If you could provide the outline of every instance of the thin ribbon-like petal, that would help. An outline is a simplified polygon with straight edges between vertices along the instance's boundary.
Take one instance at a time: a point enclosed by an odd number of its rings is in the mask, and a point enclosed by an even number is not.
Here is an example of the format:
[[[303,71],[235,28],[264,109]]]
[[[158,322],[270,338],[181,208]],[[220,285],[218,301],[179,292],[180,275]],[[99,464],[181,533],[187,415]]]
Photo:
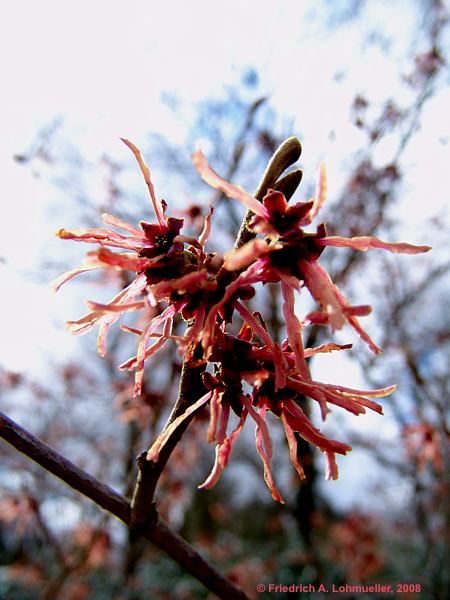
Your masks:
[[[301,335],[301,325],[299,320],[296,316],[294,310],[294,291],[289,285],[282,281],[281,286],[282,294],[284,302],[282,308],[285,319],[289,343],[294,353],[296,366],[303,378],[310,379],[310,375],[308,367],[306,363],[303,343]]]
[[[162,205],[156,198],[153,184],[151,180],[151,176],[150,171],[142,156],[140,151],[132,142],[125,138],[120,138],[132,151],[137,161],[143,175],[148,188],[154,211],[161,229],[167,230],[167,226]]]
[[[329,451],[344,454],[351,450],[351,447],[344,443],[326,438],[317,428],[315,428],[299,406],[292,400],[288,399],[283,402],[285,409],[283,411],[287,421],[293,430],[310,443],[314,445],[323,451]]]
[[[164,430],[152,445],[147,453],[147,460],[152,461],[157,461],[160,453],[167,441],[178,426],[192,414],[198,410],[202,406],[208,402],[213,392],[209,391],[186,410],[183,414],[179,416],[166,428]]]
[[[260,413],[256,412],[247,397],[243,396],[242,399],[247,410],[256,423],[256,429],[255,433],[256,441],[256,447],[264,464],[264,478],[268,487],[271,492],[273,499],[281,503],[285,503],[275,484],[271,470],[272,448],[272,442],[265,418],[266,407],[264,406],[260,409]]]
[[[265,240],[255,239],[248,242],[236,250],[234,250],[225,254],[224,262],[224,266],[226,269],[231,271],[241,269],[249,265],[269,251],[269,246]]]
[[[192,154],[192,161],[196,170],[205,182],[212,187],[221,191],[227,196],[239,201],[254,213],[268,220],[270,216],[266,208],[256,199],[239,186],[229,183],[217,174],[210,166],[206,158],[200,149]]]
[[[301,479],[304,479],[306,476],[303,468],[300,464],[298,460],[298,444],[293,430],[289,424],[283,411],[281,415],[281,420],[283,424],[285,430],[286,438],[288,442],[289,449],[291,461],[298,474]]]
[[[313,201],[313,206],[308,214],[307,219],[308,223],[310,223],[322,208],[325,202],[327,193],[327,175],[325,165],[324,163],[321,163],[316,187],[315,194]]]
[[[240,433],[244,425],[248,411],[243,410],[238,424],[229,436],[225,436],[222,442],[216,445],[215,454],[215,462],[212,470],[210,474],[202,484],[198,486],[201,489],[210,489],[215,485],[220,477],[222,472],[228,464],[233,448],[234,444]]]
[[[325,246],[346,247],[350,247],[356,250],[366,251],[370,248],[374,248],[386,250],[393,253],[397,253],[414,254],[428,252],[432,248],[428,246],[419,246],[401,242],[391,243],[385,242],[375,237],[368,236],[364,236],[348,238],[339,236],[328,236],[317,239],[317,244]]]
[[[142,231],[136,227],[119,218],[109,214],[105,212],[101,215],[104,223],[111,225],[129,232],[134,236],[138,237],[142,236]]]
[[[51,288],[55,293],[59,290],[62,285],[72,278],[79,274],[100,268],[104,268],[106,265],[98,260],[97,261],[82,265],[67,272],[63,274],[51,282]]]

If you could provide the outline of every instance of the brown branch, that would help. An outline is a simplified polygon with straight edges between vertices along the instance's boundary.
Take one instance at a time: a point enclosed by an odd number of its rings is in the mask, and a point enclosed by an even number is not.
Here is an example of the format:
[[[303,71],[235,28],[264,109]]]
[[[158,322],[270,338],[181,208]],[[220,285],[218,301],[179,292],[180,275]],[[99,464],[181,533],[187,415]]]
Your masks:
[[[138,476],[132,502],[131,522],[136,526],[145,522],[149,508],[153,500],[154,493],[160,476],[173,451],[195,415],[195,412],[179,424],[166,441],[161,449],[157,460],[151,461],[146,460],[146,451],[138,457]],[[176,418],[180,416],[198,399],[205,393],[202,378],[205,366],[194,367],[184,362],[183,363],[180,379],[178,398],[161,434],[169,427]],[[202,350],[199,344],[193,354],[194,360],[200,357]]]
[[[126,523],[128,523],[130,515],[128,502],[108,486],[100,482],[67,459],[57,453],[51,448],[7,417],[4,413],[0,412],[0,437],[71,487],[86,496],[107,511],[113,514]]]
[[[131,508],[129,502],[119,494],[84,471],[0,412],[0,436],[15,448],[49,472],[94,502],[102,508],[122,521],[129,527],[131,526]],[[243,591],[235,586],[221,573],[209,563],[189,544],[167,526],[159,517],[154,503],[147,512],[147,518],[145,522],[136,532],[149,540],[220,598],[226,600],[230,598],[247,599]]]

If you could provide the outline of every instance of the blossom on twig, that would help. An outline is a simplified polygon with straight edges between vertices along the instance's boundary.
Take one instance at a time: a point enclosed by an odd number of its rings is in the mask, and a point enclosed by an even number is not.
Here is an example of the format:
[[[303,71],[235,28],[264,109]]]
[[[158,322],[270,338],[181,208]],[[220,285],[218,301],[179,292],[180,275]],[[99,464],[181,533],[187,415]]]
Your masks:
[[[269,190],[261,202],[239,187],[226,181],[214,172],[200,150],[193,155],[194,166],[208,184],[240,202],[254,213],[248,225],[255,238],[225,256],[224,262],[204,249],[210,231],[212,210],[205,219],[199,239],[182,234],[183,219],[166,216],[167,204],[157,199],[149,170],[136,146],[124,139],[136,158],[146,183],[157,223],[141,222],[138,228],[110,215],[102,215],[107,228],[68,231],[62,228],[58,233],[60,238],[98,244],[101,248],[89,253],[84,264],[60,277],[54,284],[55,290],[75,275],[101,267],[134,272],[136,278],[107,304],[88,302],[90,312],[76,321],[68,322],[69,331],[81,335],[99,325],[98,348],[101,355],[106,353],[106,332],[123,314],[152,306],[159,309],[141,329],[122,325],[124,330],[139,336],[137,353],[119,367],[136,371],[134,394],[139,395],[143,384],[145,362],[170,339],[175,339],[187,365],[211,366],[202,376],[207,392],[200,399],[192,398],[188,409],[167,426],[149,450],[147,458],[155,461],[178,426],[206,403],[211,407],[207,441],[216,443],[215,463],[210,474],[200,487],[209,488],[215,484],[229,461],[233,447],[248,417],[255,422],[256,447],[263,463],[265,480],[274,499],[283,502],[274,480],[271,465],[273,448],[266,414],[272,412],[283,424],[292,463],[300,477],[305,476],[296,451],[299,436],[323,452],[326,460],[326,478],[336,480],[338,473],[335,455],[347,453],[351,448],[345,443],[327,438],[311,421],[300,406],[303,395],[317,402],[324,421],[333,404],[356,415],[363,414],[367,408],[382,414],[382,407],[373,400],[390,394],[396,386],[366,391],[313,381],[306,359],[318,353],[343,350],[351,346],[329,343],[313,348],[303,348],[302,329],[312,324],[330,325],[333,331],[349,324],[374,353],[381,351],[357,319],[370,313],[370,306],[351,306],[318,261],[326,247],[348,247],[361,251],[375,248],[410,254],[428,251],[430,247],[385,242],[373,237],[347,238],[327,235],[324,224],[319,224],[314,232],[305,232],[324,204],[327,185],[325,168],[321,167],[315,197],[307,201],[289,204],[281,191]],[[261,315],[250,310],[247,303],[255,293],[254,284],[280,283],[287,338],[280,344],[274,341]],[[306,288],[320,308],[300,319],[295,312],[295,294]],[[173,336],[174,319],[179,315],[187,323],[183,335]],[[237,315],[241,321],[241,329],[237,337],[228,330]],[[233,412],[239,421],[228,431]],[[126,250],[120,253],[111,251],[107,247]]]

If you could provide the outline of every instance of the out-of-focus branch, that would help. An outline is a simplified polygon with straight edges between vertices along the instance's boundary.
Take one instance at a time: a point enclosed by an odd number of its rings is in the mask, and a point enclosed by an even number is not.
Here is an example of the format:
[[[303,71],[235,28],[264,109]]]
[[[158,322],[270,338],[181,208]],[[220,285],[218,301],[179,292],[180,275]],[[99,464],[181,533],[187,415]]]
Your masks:
[[[84,471],[62,456],[16,423],[0,412],[0,436],[19,451],[51,473],[116,517],[123,521],[127,526],[131,526],[131,508],[129,502],[119,494]],[[245,600],[247,596],[229,581],[214,567],[209,563],[190,545],[160,520],[154,504],[150,507],[150,513],[144,525],[137,532],[146,538],[167,554],[176,562],[220,598],[226,599],[235,598]]]
[[[61,570],[55,578],[47,583],[47,585],[43,588],[41,596],[42,600],[56,600],[61,597],[60,594],[61,590],[69,577],[75,574],[85,564],[94,545],[100,537],[102,533],[102,529],[97,529],[91,537],[90,541],[86,546],[79,548],[73,557],[69,560],[64,561]]]
[[[129,521],[129,506],[127,501],[108,486],[100,482],[67,459],[60,455],[47,445],[7,417],[4,413],[0,412],[0,437],[64,482],[93,501],[107,511],[113,514],[126,523]]]

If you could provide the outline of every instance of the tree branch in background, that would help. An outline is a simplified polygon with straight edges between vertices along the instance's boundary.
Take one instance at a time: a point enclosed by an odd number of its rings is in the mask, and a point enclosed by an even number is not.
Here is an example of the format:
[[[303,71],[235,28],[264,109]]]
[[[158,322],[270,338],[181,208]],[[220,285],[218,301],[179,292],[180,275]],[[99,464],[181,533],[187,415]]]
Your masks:
[[[47,445],[0,412],[0,436],[20,452],[85,496],[122,521],[129,527],[131,523],[131,507],[127,500],[108,486],[100,482],[90,475],[59,454]],[[154,503],[145,525],[139,529],[139,533],[163,551],[188,572],[219,597],[224,599],[235,598],[245,600],[247,596],[229,581],[209,563],[192,547],[159,519]]]

